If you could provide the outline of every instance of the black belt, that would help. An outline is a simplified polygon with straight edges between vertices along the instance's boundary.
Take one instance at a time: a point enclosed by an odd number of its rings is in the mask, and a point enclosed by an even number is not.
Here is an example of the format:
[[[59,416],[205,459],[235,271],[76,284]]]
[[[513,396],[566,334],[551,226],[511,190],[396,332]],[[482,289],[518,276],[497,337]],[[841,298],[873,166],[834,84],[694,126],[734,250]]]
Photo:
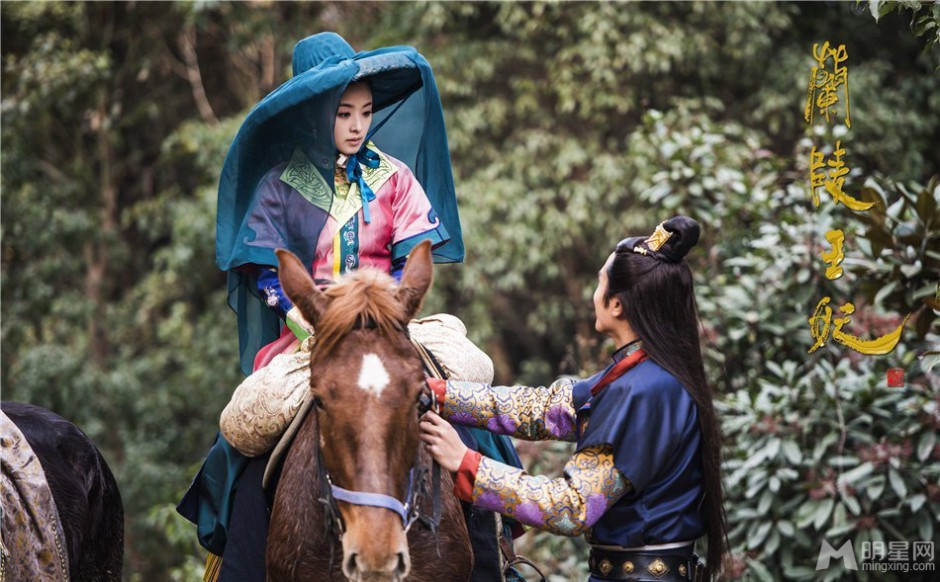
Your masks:
[[[630,550],[613,548],[609,546],[591,546],[589,566],[592,575],[603,580],[672,582],[692,582],[704,578],[704,568],[691,547],[662,550]]]

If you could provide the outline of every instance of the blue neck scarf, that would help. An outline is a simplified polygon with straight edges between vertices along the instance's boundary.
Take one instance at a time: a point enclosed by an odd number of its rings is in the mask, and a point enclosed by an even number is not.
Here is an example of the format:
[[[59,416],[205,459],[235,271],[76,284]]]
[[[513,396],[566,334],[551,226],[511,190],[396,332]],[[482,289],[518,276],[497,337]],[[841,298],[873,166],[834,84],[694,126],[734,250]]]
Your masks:
[[[355,154],[349,157],[346,164],[346,176],[350,184],[355,183],[358,185],[362,201],[363,213],[363,219],[366,224],[372,223],[369,210],[369,202],[375,199],[375,195],[365,180],[363,174],[360,164],[372,169],[378,168],[380,164],[380,159],[377,153],[364,146]]]

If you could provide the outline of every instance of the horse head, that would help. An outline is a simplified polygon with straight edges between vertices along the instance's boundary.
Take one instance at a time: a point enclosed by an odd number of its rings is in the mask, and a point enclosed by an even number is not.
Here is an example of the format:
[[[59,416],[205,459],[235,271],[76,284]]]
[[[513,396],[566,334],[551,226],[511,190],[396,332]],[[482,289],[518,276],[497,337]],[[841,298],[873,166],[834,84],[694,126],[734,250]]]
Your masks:
[[[408,512],[401,509],[408,501],[419,442],[416,403],[425,385],[421,362],[407,334],[407,323],[415,316],[432,281],[431,243],[425,242],[415,247],[406,263],[400,285],[385,273],[369,269],[357,270],[323,292],[317,288],[303,264],[290,252],[279,250],[280,276],[284,290],[317,333],[311,356],[311,394],[315,401],[319,435],[320,463],[327,473],[343,528],[343,574],[351,580],[402,580],[411,569],[404,521]],[[360,505],[359,498],[371,496],[389,501]]]

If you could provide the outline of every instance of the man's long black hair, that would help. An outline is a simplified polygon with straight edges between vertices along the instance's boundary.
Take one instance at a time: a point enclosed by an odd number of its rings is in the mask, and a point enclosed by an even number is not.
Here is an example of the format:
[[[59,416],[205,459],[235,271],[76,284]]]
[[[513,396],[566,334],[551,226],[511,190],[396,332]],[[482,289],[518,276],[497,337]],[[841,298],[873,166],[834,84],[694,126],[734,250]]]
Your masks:
[[[713,402],[712,392],[706,378],[699,336],[699,324],[691,270],[684,260],[685,254],[699,241],[699,224],[687,217],[679,216],[663,222],[664,231],[672,233],[664,245],[656,250],[645,242],[645,237],[628,238],[619,243],[607,272],[608,284],[605,303],[615,296],[622,303],[624,317],[643,344],[643,349],[650,359],[672,374],[684,387],[696,403],[701,427],[701,455],[704,479],[702,513],[707,535],[707,576],[714,579],[722,569],[722,560],[728,545],[721,475],[721,436]]]

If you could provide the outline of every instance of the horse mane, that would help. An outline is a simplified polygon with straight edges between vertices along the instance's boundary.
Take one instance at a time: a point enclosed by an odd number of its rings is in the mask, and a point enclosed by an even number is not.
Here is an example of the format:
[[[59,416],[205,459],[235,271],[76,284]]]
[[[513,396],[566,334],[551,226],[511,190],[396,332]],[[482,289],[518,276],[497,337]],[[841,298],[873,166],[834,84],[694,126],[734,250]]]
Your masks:
[[[357,323],[368,322],[381,332],[390,335],[401,330],[405,317],[404,308],[397,296],[398,286],[392,277],[376,269],[361,269],[346,275],[324,292],[330,300],[329,305],[316,324],[316,340],[313,350],[313,358],[322,357],[332,352],[342,338],[356,328]]]

